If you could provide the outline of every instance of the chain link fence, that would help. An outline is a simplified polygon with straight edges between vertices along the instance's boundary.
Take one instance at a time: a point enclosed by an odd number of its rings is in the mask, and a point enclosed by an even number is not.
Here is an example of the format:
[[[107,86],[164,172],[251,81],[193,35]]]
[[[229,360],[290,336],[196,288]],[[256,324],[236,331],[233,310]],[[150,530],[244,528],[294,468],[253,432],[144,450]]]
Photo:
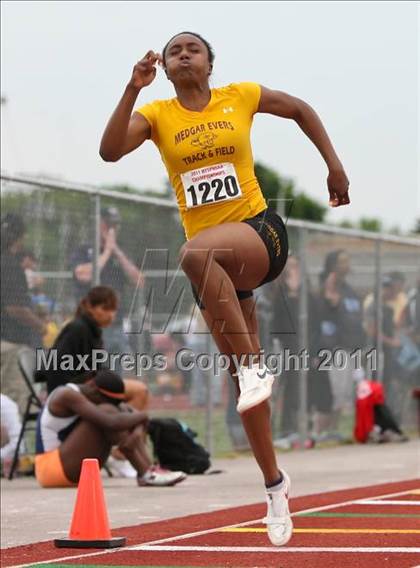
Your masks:
[[[26,228],[24,252],[20,252],[20,261],[25,270],[34,309],[48,324],[49,333],[43,339],[44,347],[50,347],[59,330],[74,314],[77,304],[89,286],[99,283],[112,284],[120,296],[119,317],[105,336],[107,348],[118,353],[123,347],[136,357],[137,367],[130,374],[147,383],[151,394],[151,414],[178,417],[199,433],[199,439],[210,451],[219,453],[248,447],[235,407],[235,390],[217,358],[217,350],[195,306],[189,284],[178,264],[178,253],[184,239],[176,204],[169,200],[49,181],[1,175],[2,216],[16,212],[23,218]],[[400,338],[409,337],[413,322],[407,318],[407,304],[419,286],[420,239],[381,235],[289,220],[288,229],[291,253],[286,269],[278,279],[256,291],[262,345],[273,369],[278,372],[273,397],[273,431],[277,446],[287,448],[315,440],[344,439],[351,436],[354,424],[354,401],[357,379],[374,377],[384,382],[390,406],[398,421],[410,429],[414,424],[414,404],[409,396],[413,386],[419,383],[420,369],[409,365],[401,356]],[[114,252],[103,267],[101,259],[110,227],[114,229],[118,254]],[[165,365],[156,364],[156,353],[164,356]],[[86,265],[90,265],[91,275],[86,278]]]

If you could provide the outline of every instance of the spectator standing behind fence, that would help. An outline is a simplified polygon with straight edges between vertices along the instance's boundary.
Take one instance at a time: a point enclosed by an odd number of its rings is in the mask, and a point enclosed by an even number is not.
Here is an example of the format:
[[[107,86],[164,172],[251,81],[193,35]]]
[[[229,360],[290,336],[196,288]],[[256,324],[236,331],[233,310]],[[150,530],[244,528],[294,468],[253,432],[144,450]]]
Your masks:
[[[387,305],[392,308],[394,324],[399,329],[403,324],[404,316],[408,301],[407,295],[404,289],[405,287],[405,276],[401,272],[393,271],[386,275],[389,289],[386,295],[390,298],[387,302]],[[374,300],[375,296],[373,292],[371,292],[366,297],[363,304],[365,314]]]
[[[391,280],[394,293],[394,299],[388,304],[392,307],[394,314],[394,322],[397,328],[401,328],[405,311],[408,301],[407,295],[405,291],[406,279],[403,273],[396,271],[394,271],[389,274]]]
[[[420,269],[418,270],[416,286],[408,293],[408,300],[404,316],[405,330],[408,336],[420,352]]]
[[[332,428],[336,430],[336,436],[339,440],[341,436],[338,431],[340,417],[345,409],[353,413],[354,386],[354,371],[357,367],[358,359],[354,354],[354,350],[362,350],[365,346],[365,335],[363,327],[363,313],[361,300],[356,292],[347,281],[347,276],[350,271],[350,262],[348,254],[343,250],[336,250],[329,253],[326,257],[323,271],[320,276],[320,291],[321,347],[327,351],[320,361],[331,365],[329,372],[333,397]]]
[[[420,387],[420,268],[417,275],[417,282],[415,287],[409,291],[407,298],[407,304],[402,318],[403,326],[403,332],[401,335],[402,348],[399,357],[399,361],[407,370],[407,384],[411,387]]]
[[[121,218],[117,207],[109,207],[101,210],[100,233],[100,254],[98,260],[100,279],[100,284],[113,288],[117,293],[122,303],[124,302],[124,295],[127,284],[133,287],[145,285],[142,273],[128,257],[118,244],[117,239],[121,222]],[[83,244],[72,254],[71,261],[75,286],[75,292],[77,301],[87,293],[93,282],[93,258],[94,250],[92,244]],[[132,349],[128,341],[128,337],[123,328],[124,312],[120,310],[113,324],[104,331],[103,338],[106,349],[111,353],[131,353]],[[121,368],[117,369],[122,372]]]
[[[301,350],[301,342],[299,322],[300,304],[302,292],[302,277],[300,264],[298,258],[293,255],[289,255],[285,270],[278,280],[274,282],[273,299],[273,310],[272,333],[280,339],[284,355],[298,355]],[[328,372],[316,369],[320,361],[317,356],[319,348],[320,323],[317,305],[318,301],[307,282],[307,302],[308,310],[307,343],[304,347],[308,354],[307,362],[309,363],[308,377],[308,411],[315,410],[313,428],[314,434],[318,435],[327,428],[331,411],[332,397]],[[280,379],[284,385],[282,409],[280,427],[280,439],[275,442],[280,447],[290,447],[298,436],[298,415],[300,404],[299,387],[300,370],[291,365],[283,371]]]
[[[23,250],[20,255],[21,261],[21,265],[24,270],[28,286],[29,291],[31,294],[36,293],[44,286],[45,280],[38,272],[38,263],[34,253],[28,250]]]
[[[24,410],[28,395],[27,389],[18,366],[18,352],[26,346],[36,347],[42,345],[42,337],[46,331],[46,326],[42,319],[38,317],[32,308],[25,273],[21,265],[21,254],[25,232],[25,228],[22,218],[18,215],[9,213],[1,220],[1,271],[0,275],[1,287],[1,392],[7,395],[18,404],[20,412]]]
[[[44,289],[45,283],[45,279],[39,272],[38,262],[33,252],[26,250],[20,254],[21,261],[21,265],[24,270],[32,305],[35,313],[45,323],[46,331],[42,340],[42,346],[46,348],[50,348],[57,336],[59,331],[57,324],[54,320],[55,301],[47,295]]]
[[[373,300],[365,311],[365,326],[367,334],[371,341],[372,346],[376,346],[376,337],[380,338],[382,344],[383,360],[382,377],[381,377],[387,399],[392,410],[398,417],[401,409],[401,396],[403,392],[402,386],[404,371],[398,363],[397,358],[401,344],[398,331],[398,327],[395,323],[394,301],[399,293],[398,287],[395,286],[391,275],[385,275],[382,280],[381,308],[382,312],[381,317],[382,328],[378,329],[377,316],[377,298],[374,296]]]

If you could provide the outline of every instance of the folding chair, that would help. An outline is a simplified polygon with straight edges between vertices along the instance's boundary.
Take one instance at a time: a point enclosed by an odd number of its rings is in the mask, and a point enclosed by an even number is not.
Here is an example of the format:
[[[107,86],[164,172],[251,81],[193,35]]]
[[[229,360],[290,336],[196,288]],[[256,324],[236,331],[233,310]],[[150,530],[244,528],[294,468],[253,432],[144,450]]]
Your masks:
[[[31,430],[36,430],[36,426],[27,424],[31,422],[36,422],[41,409],[43,405],[34,387],[35,380],[36,360],[36,354],[34,350],[24,349],[18,353],[18,365],[21,372],[29,393],[25,410],[22,420],[22,424],[12,463],[8,478],[10,480],[12,479],[18,464],[20,447],[26,431]]]

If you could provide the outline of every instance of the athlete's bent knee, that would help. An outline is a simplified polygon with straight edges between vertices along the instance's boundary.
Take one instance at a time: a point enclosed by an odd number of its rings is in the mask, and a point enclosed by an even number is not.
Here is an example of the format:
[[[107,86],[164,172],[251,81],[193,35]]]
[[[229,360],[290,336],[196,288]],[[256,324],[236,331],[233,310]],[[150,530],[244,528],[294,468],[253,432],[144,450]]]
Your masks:
[[[208,260],[210,251],[203,249],[198,249],[190,242],[186,242],[181,248],[179,256],[179,263],[186,274],[189,275],[197,274],[197,275],[201,276]]]

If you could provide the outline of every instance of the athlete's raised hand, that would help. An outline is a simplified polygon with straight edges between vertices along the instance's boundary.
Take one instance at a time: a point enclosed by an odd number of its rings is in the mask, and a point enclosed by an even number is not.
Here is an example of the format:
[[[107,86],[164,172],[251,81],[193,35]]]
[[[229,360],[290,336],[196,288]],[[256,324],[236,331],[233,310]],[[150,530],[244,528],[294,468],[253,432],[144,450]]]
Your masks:
[[[151,84],[157,73],[156,64],[162,62],[161,55],[150,50],[146,54],[141,60],[137,62],[133,69],[132,76],[130,80],[129,85],[138,89],[145,87]]]
[[[346,205],[350,203],[350,199],[348,194],[349,188],[349,181],[343,168],[337,170],[330,170],[327,180],[328,189],[330,196],[329,205],[332,207],[337,207],[342,205]]]

